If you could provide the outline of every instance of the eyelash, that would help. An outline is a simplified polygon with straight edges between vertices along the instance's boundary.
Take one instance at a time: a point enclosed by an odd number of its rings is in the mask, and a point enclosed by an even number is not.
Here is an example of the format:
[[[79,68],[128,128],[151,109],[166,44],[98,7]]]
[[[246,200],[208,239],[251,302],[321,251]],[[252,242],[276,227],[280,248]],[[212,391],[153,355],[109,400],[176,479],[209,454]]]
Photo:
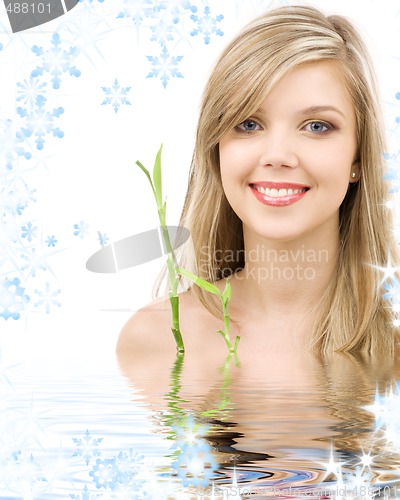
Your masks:
[[[319,132],[309,130],[309,132],[315,133],[318,135],[322,135],[328,133],[336,128],[332,124],[322,121],[318,120],[314,120],[309,122],[302,128],[304,128],[312,124],[319,124],[323,125],[326,129],[325,131]],[[247,119],[235,127],[235,129],[239,132],[243,133],[248,134],[259,131],[259,129],[253,130],[246,130],[242,128],[241,127],[245,124],[251,122],[249,123],[254,123],[257,127],[261,127],[258,122],[252,119]]]

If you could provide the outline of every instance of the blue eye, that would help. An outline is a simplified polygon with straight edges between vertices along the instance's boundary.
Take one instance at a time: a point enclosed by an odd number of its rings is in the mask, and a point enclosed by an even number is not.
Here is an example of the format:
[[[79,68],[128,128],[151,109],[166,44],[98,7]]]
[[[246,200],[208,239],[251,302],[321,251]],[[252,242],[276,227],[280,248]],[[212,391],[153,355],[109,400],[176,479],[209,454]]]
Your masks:
[[[333,129],[334,128],[330,125],[324,122],[318,121],[314,121],[310,122],[305,126],[306,130],[311,132],[318,133],[324,133]],[[306,128],[309,127],[308,129]]]
[[[260,125],[254,120],[248,119],[238,125],[235,127],[241,131],[247,132],[251,132],[256,131],[261,129]]]

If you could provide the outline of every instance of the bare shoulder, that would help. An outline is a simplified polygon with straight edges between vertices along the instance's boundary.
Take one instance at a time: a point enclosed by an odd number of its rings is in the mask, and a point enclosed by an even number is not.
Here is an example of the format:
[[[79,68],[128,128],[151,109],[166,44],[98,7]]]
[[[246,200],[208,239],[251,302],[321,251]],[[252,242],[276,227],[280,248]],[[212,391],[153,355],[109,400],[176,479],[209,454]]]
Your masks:
[[[120,333],[117,345],[117,354],[119,358],[126,355],[131,356],[141,356],[161,354],[168,357],[176,355],[176,346],[174,337],[171,330],[172,322],[171,306],[168,298],[163,298],[155,301],[136,312],[127,322]],[[179,294],[179,308],[180,324],[185,346],[185,352],[198,350],[204,343],[209,334],[221,326],[219,321],[208,312],[191,290]]]
[[[175,345],[171,330],[171,311],[168,299],[158,299],[153,302],[140,309],[132,315],[123,327],[118,338],[117,349],[118,356],[135,353],[142,354],[148,350],[155,351],[167,349],[174,353]]]

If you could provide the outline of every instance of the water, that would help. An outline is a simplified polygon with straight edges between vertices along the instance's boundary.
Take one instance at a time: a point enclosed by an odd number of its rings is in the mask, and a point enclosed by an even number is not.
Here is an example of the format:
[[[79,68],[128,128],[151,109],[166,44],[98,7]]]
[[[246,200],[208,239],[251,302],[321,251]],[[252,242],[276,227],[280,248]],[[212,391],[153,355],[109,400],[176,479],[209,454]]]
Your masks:
[[[68,499],[205,498],[374,498],[400,498],[400,394],[395,391],[385,399],[384,395],[400,379],[399,368],[389,362],[365,363],[347,356],[337,356],[323,363],[303,354],[286,356],[281,353],[266,353],[262,364],[223,358],[218,364],[202,355],[201,362],[183,358],[169,359],[160,354],[151,359],[137,359],[131,356],[117,360],[114,354],[115,337],[91,331],[86,347],[76,343],[83,333],[78,328],[69,343],[53,338],[13,337],[13,351],[20,344],[21,361],[6,358],[11,349],[4,337],[0,365],[0,499]],[[364,407],[374,403],[380,418]]]

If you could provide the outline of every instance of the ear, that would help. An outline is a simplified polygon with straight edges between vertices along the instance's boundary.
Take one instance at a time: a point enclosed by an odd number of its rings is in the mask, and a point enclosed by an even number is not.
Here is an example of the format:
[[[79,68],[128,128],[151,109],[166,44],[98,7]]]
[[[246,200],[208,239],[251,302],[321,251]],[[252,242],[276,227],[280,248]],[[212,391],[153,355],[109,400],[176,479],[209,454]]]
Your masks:
[[[350,171],[350,175],[349,182],[352,183],[358,182],[360,178],[361,169],[360,168],[360,163],[358,162],[354,162],[352,166]]]

